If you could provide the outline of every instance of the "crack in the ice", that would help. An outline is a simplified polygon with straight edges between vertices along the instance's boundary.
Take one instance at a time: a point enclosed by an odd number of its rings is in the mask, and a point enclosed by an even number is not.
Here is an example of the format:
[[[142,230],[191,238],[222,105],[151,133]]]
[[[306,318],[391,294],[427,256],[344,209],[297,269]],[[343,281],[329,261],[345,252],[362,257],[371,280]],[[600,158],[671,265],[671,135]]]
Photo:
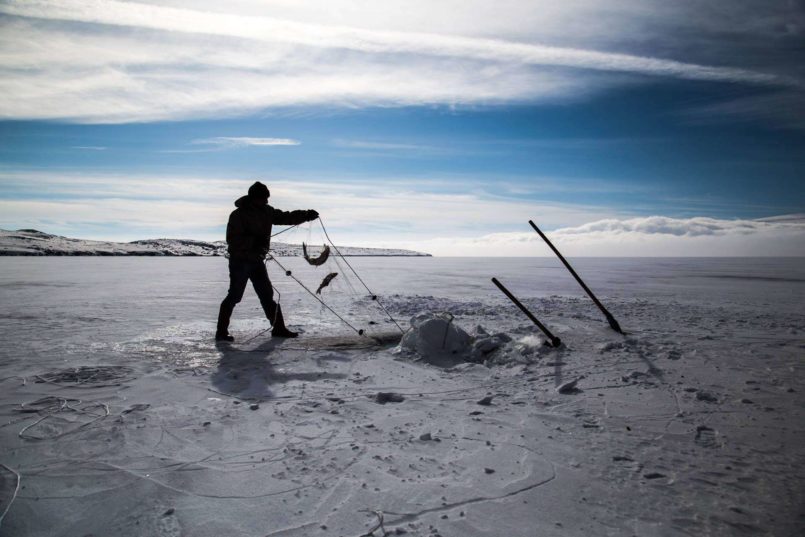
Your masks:
[[[552,472],[551,476],[543,480],[499,496],[485,497],[478,497],[442,505],[437,507],[427,508],[417,512],[411,513],[399,513],[388,511],[384,511],[385,514],[391,515],[399,517],[388,525],[397,525],[415,520],[424,515],[452,510],[461,507],[478,503],[503,500],[537,488],[553,481],[556,477],[556,470],[555,465],[551,462],[546,460],[551,467]]]
[[[205,494],[177,488],[149,476],[141,474],[135,471],[104,461],[93,461],[96,463],[130,475],[134,477],[148,481],[160,487],[182,494],[200,497],[220,499],[252,499],[270,497],[298,491],[308,488],[319,486],[323,483],[335,478],[338,478],[356,463],[364,453],[363,451],[356,455],[350,462],[336,473],[316,482],[302,485],[288,489],[263,494],[253,495],[227,495]],[[77,497],[83,496],[71,496],[70,498]]]
[[[263,535],[266,537],[270,537],[295,531],[314,526],[318,523],[316,522],[309,522],[298,526],[288,527]]]

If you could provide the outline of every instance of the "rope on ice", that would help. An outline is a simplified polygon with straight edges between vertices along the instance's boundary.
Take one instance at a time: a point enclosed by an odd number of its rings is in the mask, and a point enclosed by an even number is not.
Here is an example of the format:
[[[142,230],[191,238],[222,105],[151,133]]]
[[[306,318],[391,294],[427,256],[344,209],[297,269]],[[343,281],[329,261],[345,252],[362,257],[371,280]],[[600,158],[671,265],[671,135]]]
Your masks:
[[[20,474],[16,471],[9,467],[4,464],[0,463],[0,466],[4,468],[16,476],[16,484],[15,489],[11,498],[8,504],[0,515],[0,527],[4,518],[8,512],[12,504],[16,498],[20,489],[21,478]]]

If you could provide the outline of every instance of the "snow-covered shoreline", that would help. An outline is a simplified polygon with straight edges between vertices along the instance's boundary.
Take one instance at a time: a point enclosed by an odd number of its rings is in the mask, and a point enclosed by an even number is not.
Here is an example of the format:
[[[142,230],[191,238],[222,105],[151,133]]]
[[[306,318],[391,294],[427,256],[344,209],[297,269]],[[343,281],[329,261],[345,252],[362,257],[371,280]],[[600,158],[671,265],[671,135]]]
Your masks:
[[[54,235],[31,229],[24,229],[15,231],[0,230],[0,256],[214,256],[224,256],[226,252],[226,243],[222,241],[209,242],[184,239],[150,239],[133,241],[127,243],[78,239]],[[390,256],[401,257],[427,257],[431,255],[409,250],[339,246],[339,251],[343,256],[354,257]],[[272,241],[272,254],[279,256],[302,256],[302,245]],[[311,252],[316,253],[318,248],[311,245]]]

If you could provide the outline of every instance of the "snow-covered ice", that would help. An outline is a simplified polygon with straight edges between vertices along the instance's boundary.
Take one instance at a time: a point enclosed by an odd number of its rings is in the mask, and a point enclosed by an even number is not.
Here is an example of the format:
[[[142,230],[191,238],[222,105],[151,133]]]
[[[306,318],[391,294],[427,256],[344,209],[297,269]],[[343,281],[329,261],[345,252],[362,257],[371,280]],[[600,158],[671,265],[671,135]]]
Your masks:
[[[552,259],[358,258],[350,261],[407,333],[403,335],[347,272],[321,292],[335,310],[376,339],[358,336],[271,264],[269,268],[291,327],[304,332],[298,340],[273,340],[251,289],[236,310],[232,329],[236,343],[216,345],[212,338],[217,308],[227,289],[225,258],[0,258],[0,387],[0,516],[0,535],[263,536],[362,536],[383,522],[375,532],[416,536],[647,535],[797,535],[805,525],[803,399],[805,263],[798,259],[576,259],[573,263],[628,333],[615,334],[560,264]],[[545,338],[489,281],[498,276],[564,343],[556,349],[543,345]],[[313,289],[329,269],[289,258],[282,262]]]

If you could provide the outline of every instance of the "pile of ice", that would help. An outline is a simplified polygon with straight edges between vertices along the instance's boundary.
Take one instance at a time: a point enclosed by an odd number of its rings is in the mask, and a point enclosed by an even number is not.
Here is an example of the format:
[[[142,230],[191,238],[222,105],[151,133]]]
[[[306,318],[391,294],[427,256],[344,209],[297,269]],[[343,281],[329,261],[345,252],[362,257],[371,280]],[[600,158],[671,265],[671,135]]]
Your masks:
[[[455,323],[453,315],[445,312],[439,313],[423,313],[412,318],[410,322],[411,328],[404,335],[400,344],[402,349],[414,352],[424,357],[444,355],[463,355],[469,352],[472,345],[472,337]]]
[[[530,362],[551,349],[545,345],[545,340],[536,335],[528,335],[515,339],[504,332],[489,333],[484,327],[478,325],[469,333],[460,327],[451,313],[440,312],[438,313],[422,313],[413,317],[410,322],[411,328],[405,333],[398,348],[399,352],[411,355],[415,355],[424,361],[436,365],[446,365],[450,362],[459,361],[488,364],[486,365]]]

